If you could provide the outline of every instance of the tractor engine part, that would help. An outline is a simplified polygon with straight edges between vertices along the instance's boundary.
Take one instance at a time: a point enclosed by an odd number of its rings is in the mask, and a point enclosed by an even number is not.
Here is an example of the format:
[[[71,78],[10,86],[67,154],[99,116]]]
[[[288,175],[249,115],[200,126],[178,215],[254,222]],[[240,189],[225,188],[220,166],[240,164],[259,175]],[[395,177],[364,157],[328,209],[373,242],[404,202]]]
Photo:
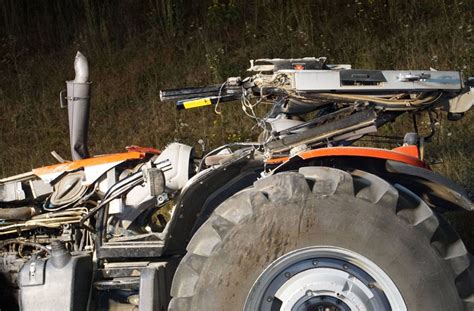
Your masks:
[[[337,136],[351,132],[357,136],[358,134],[357,130],[365,128],[369,128],[375,124],[376,116],[375,112],[371,110],[366,110],[359,112],[357,112],[343,119],[339,120],[306,130],[300,133],[297,133],[269,143],[267,148],[273,152],[279,152],[286,151],[303,144],[314,143],[330,139]]]
[[[24,265],[19,274],[18,280],[20,289],[20,307],[24,310],[47,310],[52,308],[56,310],[87,310],[88,301],[92,276],[92,259],[90,255],[86,254],[78,254],[72,255],[65,247],[64,243],[59,241],[54,241],[51,245],[51,257],[48,259],[37,259],[33,258]],[[52,304],[51,293],[54,293],[54,303]]]
[[[86,57],[82,53],[77,52],[74,64],[74,67],[76,75],[74,80],[66,82],[67,86],[67,104],[64,104],[64,96],[62,95],[64,91],[60,93],[61,105],[68,108],[69,131],[70,137],[72,160],[78,160],[89,157],[88,144],[87,146],[88,136],[88,129],[90,105],[90,96],[91,84],[88,80],[89,71]]]
[[[8,202],[21,201],[25,199],[26,199],[26,195],[22,185],[21,181],[20,181],[12,180],[14,181],[10,181],[0,184],[0,202]]]
[[[33,216],[37,215],[39,213],[38,209],[34,208],[35,207],[23,206],[25,207],[7,208],[0,208],[0,219],[9,220],[29,219]]]
[[[161,169],[165,175],[166,189],[174,191],[180,189],[186,184],[190,176],[190,163],[192,159],[193,153],[192,147],[178,143],[172,143],[167,146],[154,162],[157,168]]]
[[[191,176],[192,170],[191,164],[193,151],[192,147],[178,143],[172,143],[166,147],[160,155],[151,163],[147,163],[140,171],[116,184],[124,183],[128,179],[132,180],[131,184],[133,185],[122,198],[115,198],[115,195],[105,197],[103,202],[108,202],[110,198],[114,198],[110,203],[109,209],[121,222],[122,226],[126,229],[130,228],[140,215],[146,211],[165,203],[167,200],[167,192],[173,192],[182,189]],[[133,180],[136,179],[142,186],[135,187]],[[110,189],[115,189],[115,185]],[[152,165],[155,167],[147,167]]]
[[[60,228],[64,225],[73,224],[79,223],[79,222],[84,216],[88,214],[88,209],[84,207],[77,207],[73,208],[69,208],[61,211],[57,211],[35,215],[28,219],[12,222],[5,221],[0,222],[0,235],[6,235],[34,229],[37,228]]]
[[[49,200],[48,206],[44,206],[46,210],[51,211],[62,209],[76,202],[83,197],[88,188],[82,183],[85,178],[85,173],[81,169],[80,171],[68,173],[62,178],[54,185],[54,190]]]
[[[28,259],[22,258],[14,252],[4,252],[0,258],[0,274],[3,278],[7,279],[9,284],[13,286],[17,286],[16,282],[18,273]]]

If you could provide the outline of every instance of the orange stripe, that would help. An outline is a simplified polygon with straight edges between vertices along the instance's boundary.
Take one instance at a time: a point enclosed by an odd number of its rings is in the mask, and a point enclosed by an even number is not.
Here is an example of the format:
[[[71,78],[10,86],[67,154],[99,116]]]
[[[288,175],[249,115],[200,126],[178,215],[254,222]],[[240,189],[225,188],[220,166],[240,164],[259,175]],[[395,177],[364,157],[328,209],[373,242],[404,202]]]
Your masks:
[[[408,146],[403,146],[392,149],[392,151],[393,151],[405,154],[418,158],[420,157],[419,153],[419,149],[417,146],[413,145],[406,145]]]
[[[285,162],[289,160],[289,157],[282,157],[280,158],[275,158],[269,159],[265,161],[268,164],[279,164]]]
[[[62,163],[54,165],[37,168],[32,170],[35,175],[42,175],[73,170],[83,167],[99,165],[114,162],[136,159],[141,159],[145,157],[145,153],[139,152],[128,152],[126,153],[120,153],[108,155],[98,156],[91,158],[84,159],[76,161]]]
[[[397,161],[420,167],[426,167],[425,163],[412,155],[407,154],[407,150],[403,150],[404,152],[373,148],[361,147],[333,147],[329,148],[323,148],[306,151],[297,155],[304,160],[314,158],[336,156],[352,156],[374,158]],[[276,164],[288,161],[288,156],[283,158],[279,158],[271,159],[266,162],[269,164]]]

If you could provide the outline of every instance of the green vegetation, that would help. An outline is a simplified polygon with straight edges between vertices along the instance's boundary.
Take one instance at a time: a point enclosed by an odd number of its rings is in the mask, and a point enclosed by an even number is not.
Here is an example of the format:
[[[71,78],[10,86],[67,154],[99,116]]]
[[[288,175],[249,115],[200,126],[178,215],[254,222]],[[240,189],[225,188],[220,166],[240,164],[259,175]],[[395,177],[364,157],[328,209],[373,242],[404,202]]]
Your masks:
[[[349,63],[361,68],[396,69],[432,67],[441,70],[462,70],[466,76],[474,75],[474,1],[440,0],[417,0],[293,1],[285,0],[201,1],[167,0],[122,1],[2,0],[0,10],[0,176],[6,176],[55,162],[48,152],[55,150],[66,158],[69,154],[66,111],[59,109],[58,95],[66,80],[74,77],[72,64],[76,50],[81,50],[89,59],[93,84],[93,97],[90,136],[91,154],[98,154],[123,151],[125,146],[131,144],[160,147],[175,139],[192,145],[202,138],[209,147],[229,141],[254,139],[258,134],[236,104],[222,104],[222,115],[215,114],[211,108],[177,112],[172,103],[160,103],[158,97],[159,89],[218,83],[228,76],[244,75],[250,58],[273,57],[327,56],[332,62]],[[470,193],[474,193],[474,139],[474,115],[471,111],[462,121],[450,123],[441,115],[439,130],[427,151],[427,158],[442,160],[434,169],[462,184]],[[408,120],[401,120],[384,130],[402,135],[408,128]],[[460,226],[469,227],[466,234],[472,235],[474,216],[461,215],[453,218],[471,217],[472,221],[460,221]]]

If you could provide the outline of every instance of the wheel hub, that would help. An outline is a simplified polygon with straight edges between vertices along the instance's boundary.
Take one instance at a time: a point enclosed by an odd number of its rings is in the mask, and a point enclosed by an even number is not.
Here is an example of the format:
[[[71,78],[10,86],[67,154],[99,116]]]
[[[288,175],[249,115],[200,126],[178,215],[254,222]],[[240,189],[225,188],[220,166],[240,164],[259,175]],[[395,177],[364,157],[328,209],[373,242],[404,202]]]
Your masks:
[[[258,310],[311,311],[382,310],[407,310],[403,300],[395,285],[385,272],[368,259],[354,252],[339,248],[331,247],[312,247],[295,251],[282,256],[269,266],[259,277],[250,291],[246,304],[246,310]]]

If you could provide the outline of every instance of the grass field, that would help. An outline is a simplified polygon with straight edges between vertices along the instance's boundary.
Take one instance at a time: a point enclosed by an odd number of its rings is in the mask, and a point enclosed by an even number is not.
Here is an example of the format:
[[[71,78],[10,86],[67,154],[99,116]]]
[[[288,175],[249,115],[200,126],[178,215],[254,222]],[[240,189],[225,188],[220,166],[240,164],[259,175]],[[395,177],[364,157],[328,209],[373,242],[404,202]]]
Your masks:
[[[196,1],[188,3],[183,0],[108,1],[48,1],[4,0],[0,11],[0,176],[6,176],[55,162],[49,153],[53,150],[68,158],[67,112],[59,108],[58,94],[65,86],[64,81],[74,77],[72,64],[77,49],[89,57],[93,86],[93,99],[90,132],[90,148],[93,155],[123,151],[125,146],[133,144],[162,148],[167,142],[180,141],[194,145],[201,138],[211,147],[230,141],[251,140],[257,136],[237,103],[222,105],[222,115],[216,115],[210,107],[192,111],[177,112],[172,103],[161,103],[158,99],[159,90],[163,88],[204,85],[222,82],[227,76],[244,75],[250,58],[275,57],[327,56],[332,63],[349,63],[358,68],[397,69],[414,68],[418,69],[461,70],[465,76],[474,75],[474,1],[414,0],[299,1],[265,0],[241,1]],[[463,185],[471,195],[474,191],[474,138],[474,114],[470,111],[462,121],[451,123],[441,114],[437,133],[427,150],[427,157],[435,162],[432,168]],[[473,249],[473,216],[460,214],[452,216]],[[407,121],[402,120],[384,129],[386,133],[402,135],[407,129]]]

